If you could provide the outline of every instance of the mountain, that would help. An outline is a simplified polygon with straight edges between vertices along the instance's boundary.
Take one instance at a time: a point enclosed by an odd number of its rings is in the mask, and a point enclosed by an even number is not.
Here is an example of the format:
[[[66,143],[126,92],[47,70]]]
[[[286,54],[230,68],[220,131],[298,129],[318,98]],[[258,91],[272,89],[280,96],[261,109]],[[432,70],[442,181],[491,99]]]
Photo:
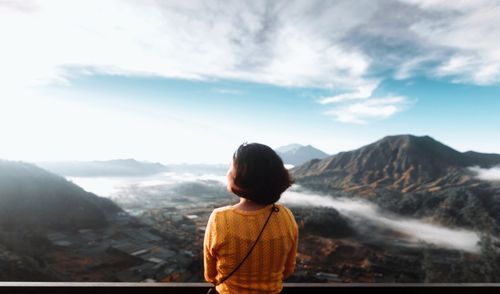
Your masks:
[[[107,226],[107,217],[122,210],[109,199],[99,197],[86,191],[62,177],[51,173],[31,164],[19,162],[0,160],[0,224],[7,227],[39,227],[55,229],[71,230],[89,228],[98,228]]]
[[[298,144],[292,144],[280,147],[275,150],[282,159],[284,163],[296,166],[313,159],[321,159],[325,158],[329,156],[328,154],[310,145],[305,146]]]
[[[468,162],[468,165],[476,165],[485,168],[489,168],[493,166],[491,165],[496,165],[500,164],[500,154],[492,154],[480,153],[472,151],[468,151],[464,153],[463,154]]]
[[[38,162],[37,165],[54,173],[66,176],[85,177],[106,177],[141,176],[150,175],[170,171],[167,167],[159,163],[156,163],[137,161],[133,159],[115,159],[117,160],[101,161],[79,162],[80,161],[57,162]]]
[[[302,147],[304,146],[299,144],[294,143],[292,144],[291,144],[283,146],[276,148],[276,152],[286,153],[289,152],[293,152]]]
[[[352,151],[340,153],[321,160],[313,160],[293,169],[292,172],[296,179],[305,182],[322,182],[332,188],[347,190],[358,190],[364,194],[368,194],[375,188],[382,187],[402,192],[435,189],[444,185],[461,185],[473,178],[473,174],[465,168],[472,166],[487,168],[500,164],[500,155],[494,154],[484,154],[473,152],[461,153],[439,142],[428,136],[418,137],[410,135],[401,135],[397,136],[389,136],[373,143]]]
[[[443,144],[428,136],[399,135],[397,136],[388,136],[380,140],[352,151],[340,153],[321,160],[312,160],[292,169],[291,172],[297,183],[313,190],[331,194],[347,193],[356,197],[364,197],[394,212],[421,217],[427,216],[434,217],[442,223],[472,227],[494,227],[500,230],[500,189],[489,183],[477,179],[475,173],[468,168],[474,166],[490,168],[500,164],[500,154],[484,154],[470,151],[461,153]]]

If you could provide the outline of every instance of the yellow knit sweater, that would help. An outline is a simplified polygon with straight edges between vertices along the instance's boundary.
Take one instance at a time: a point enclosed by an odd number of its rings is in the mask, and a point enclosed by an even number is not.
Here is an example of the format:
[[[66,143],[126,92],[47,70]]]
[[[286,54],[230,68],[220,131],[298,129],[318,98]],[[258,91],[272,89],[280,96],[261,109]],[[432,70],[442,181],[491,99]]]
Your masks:
[[[228,279],[216,288],[219,293],[279,293],[282,288],[282,280],[294,272],[298,241],[298,227],[290,210],[282,205],[275,205],[280,209],[278,213],[273,213],[260,239],[250,255],[240,268]],[[210,216],[205,233],[204,246],[204,260],[205,278],[208,282],[215,283],[229,274],[243,259],[255,241],[265,222],[270,212],[272,204],[262,209],[254,211],[245,211],[229,206],[215,209]]]

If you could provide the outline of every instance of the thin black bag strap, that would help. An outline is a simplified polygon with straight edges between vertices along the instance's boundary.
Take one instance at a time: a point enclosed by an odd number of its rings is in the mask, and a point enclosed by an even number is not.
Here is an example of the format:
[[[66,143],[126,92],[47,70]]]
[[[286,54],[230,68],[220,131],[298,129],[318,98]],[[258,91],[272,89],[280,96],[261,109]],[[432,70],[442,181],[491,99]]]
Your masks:
[[[253,250],[261,236],[270,219],[271,215],[275,212],[279,212],[279,208],[277,207],[273,204],[271,211],[267,219],[258,236],[256,240],[246,255],[243,259],[233,271],[216,284],[214,285],[217,286],[221,284],[234,274],[241,266],[244,262],[249,256]]]

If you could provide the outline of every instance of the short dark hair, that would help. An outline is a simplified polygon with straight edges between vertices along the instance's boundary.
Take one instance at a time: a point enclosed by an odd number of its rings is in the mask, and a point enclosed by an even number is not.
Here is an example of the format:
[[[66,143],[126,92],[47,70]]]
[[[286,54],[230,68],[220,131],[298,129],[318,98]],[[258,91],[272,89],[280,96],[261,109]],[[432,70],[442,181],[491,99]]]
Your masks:
[[[231,189],[235,194],[239,196],[260,204],[272,204],[278,201],[285,190],[292,185],[293,181],[287,169],[285,168],[282,160],[273,149],[265,145],[257,143],[248,144],[244,142],[233,155],[233,167],[235,171],[234,178],[234,185]]]

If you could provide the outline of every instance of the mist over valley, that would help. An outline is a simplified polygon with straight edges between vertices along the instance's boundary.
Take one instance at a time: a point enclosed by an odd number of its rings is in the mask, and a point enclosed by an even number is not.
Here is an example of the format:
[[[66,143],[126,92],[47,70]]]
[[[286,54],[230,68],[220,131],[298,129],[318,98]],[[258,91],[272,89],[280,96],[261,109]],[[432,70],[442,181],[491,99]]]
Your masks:
[[[305,208],[326,207],[333,208],[346,218],[358,233],[365,232],[371,233],[365,238],[389,243],[396,239],[399,246],[421,246],[423,242],[442,247],[463,250],[469,252],[478,253],[479,234],[472,231],[447,228],[430,222],[416,219],[404,218],[396,214],[385,211],[376,204],[363,199],[322,195],[304,189],[296,185],[283,194],[280,201],[286,205],[296,206]],[[199,203],[208,205],[223,200],[233,203],[237,203],[237,197],[227,192],[225,175],[197,175],[189,173],[165,173],[147,178],[91,178],[71,178],[72,181],[87,190],[112,200],[132,215],[140,215],[152,209],[173,207]],[[398,238],[391,238],[391,231],[403,234]]]
[[[496,169],[497,156],[463,155],[427,137],[415,137],[406,135],[387,138],[354,151],[308,161],[290,170],[297,182],[283,194],[280,201],[289,207],[295,215],[300,228],[300,241],[297,271],[290,281],[353,281],[364,282],[480,281],[485,277],[476,272],[498,257],[499,189],[490,181],[484,181],[480,173]],[[239,199],[226,190],[226,165],[169,165],[145,163],[133,160],[114,160],[100,163],[57,163],[60,177],[29,164],[3,161],[0,176],[3,207],[18,207],[17,215],[22,215],[47,226],[34,226],[23,235],[35,234],[47,244],[51,257],[61,251],[86,253],[75,258],[86,258],[90,255],[105,255],[107,259],[118,258],[111,252],[152,252],[131,260],[129,266],[122,267],[123,275],[111,277],[102,272],[99,279],[127,281],[136,279],[134,266],[149,266],[150,279],[166,281],[202,281],[201,248],[206,222],[213,208],[236,203]],[[66,209],[47,214],[52,209],[44,204],[54,192],[37,188],[52,179],[86,195],[82,199],[97,199],[98,212],[113,203],[117,208],[100,215],[89,216],[91,220],[102,219],[100,226],[80,224],[62,231],[49,218],[61,218],[82,206],[65,199]],[[42,205],[20,206],[16,203],[33,193],[48,195],[38,199]],[[12,226],[15,218],[4,209],[1,214],[3,227]],[[52,278],[63,279],[57,272],[58,266],[39,256],[39,262],[51,264]],[[17,241],[9,241],[16,232],[2,236],[13,253]],[[91,238],[92,253],[78,241],[83,238]],[[469,269],[461,266],[465,259],[474,260]],[[19,188],[16,182],[29,183],[31,189]],[[494,277],[497,269],[492,267],[486,277]],[[44,181],[30,179],[35,171]],[[168,251],[183,257],[177,261]],[[162,248],[162,253],[152,253],[153,248]],[[43,277],[44,270],[40,268],[36,277]],[[60,197],[76,193],[66,190]],[[16,256],[23,256],[23,250],[17,250]],[[140,240],[135,237],[142,234],[148,235]],[[103,238],[92,237],[99,231]],[[108,267],[117,267],[116,263],[109,262]]]

